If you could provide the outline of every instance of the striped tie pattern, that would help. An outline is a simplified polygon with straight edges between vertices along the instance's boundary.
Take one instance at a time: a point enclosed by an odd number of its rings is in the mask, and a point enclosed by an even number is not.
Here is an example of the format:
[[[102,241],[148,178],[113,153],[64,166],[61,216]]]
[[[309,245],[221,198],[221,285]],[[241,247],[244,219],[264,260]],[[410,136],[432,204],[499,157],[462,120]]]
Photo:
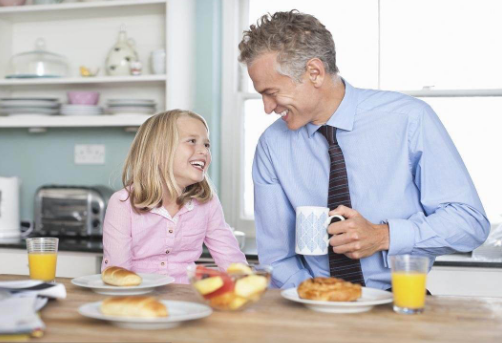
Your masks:
[[[336,139],[336,128],[325,125],[319,128],[319,132],[322,133],[329,143],[329,153],[331,162],[330,169],[329,187],[328,194],[328,207],[332,210],[341,205],[351,208],[351,203],[345,162],[342,151]],[[328,250],[330,276],[340,278],[353,283],[358,283],[365,287],[360,261],[349,258],[343,254],[336,254],[329,245]]]

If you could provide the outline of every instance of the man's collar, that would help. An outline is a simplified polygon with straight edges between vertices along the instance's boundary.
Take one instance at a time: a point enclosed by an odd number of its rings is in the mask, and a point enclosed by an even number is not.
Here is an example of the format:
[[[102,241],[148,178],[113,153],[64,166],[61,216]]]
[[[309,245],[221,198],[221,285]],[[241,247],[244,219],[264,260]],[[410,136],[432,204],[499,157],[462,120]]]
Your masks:
[[[357,94],[355,89],[346,81],[343,78],[341,79],[345,86],[345,94],[339,106],[335,112],[330,118],[327,122],[326,125],[332,126],[343,130],[350,131],[353,129],[357,104]],[[311,137],[318,130],[320,126],[310,123],[307,124],[308,136]]]

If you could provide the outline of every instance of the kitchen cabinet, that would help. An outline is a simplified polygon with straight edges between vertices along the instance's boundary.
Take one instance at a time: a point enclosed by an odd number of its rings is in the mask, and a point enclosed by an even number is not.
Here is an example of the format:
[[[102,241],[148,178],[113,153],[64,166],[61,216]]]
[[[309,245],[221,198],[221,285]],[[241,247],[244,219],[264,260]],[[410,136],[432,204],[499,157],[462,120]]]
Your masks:
[[[502,269],[498,268],[457,267],[444,266],[434,266],[428,275],[427,283],[427,287],[432,294],[441,296],[445,295],[450,296],[471,296],[498,297],[502,298]]]
[[[0,97],[57,97],[62,103],[66,103],[66,91],[78,90],[100,92],[100,105],[104,106],[107,100],[113,98],[131,98],[154,99],[157,104],[157,111],[175,108],[192,108],[195,78],[193,74],[195,0],[110,0],[104,1],[21,6],[17,7],[0,7]],[[69,76],[65,78],[5,79],[9,60],[13,55],[34,50],[36,39],[44,37],[47,50],[64,56],[69,60]],[[102,115],[98,116],[43,116],[27,118],[22,116],[0,117],[0,128],[91,127],[128,127],[141,125],[149,116],[140,114],[127,116]],[[106,56],[116,41],[122,24],[129,38],[133,38],[142,66],[142,75],[113,77],[105,75],[104,69]],[[159,75],[150,73],[150,53],[158,49],[166,49],[166,75]],[[79,66],[86,66],[92,70],[100,67],[98,77],[80,77]]]

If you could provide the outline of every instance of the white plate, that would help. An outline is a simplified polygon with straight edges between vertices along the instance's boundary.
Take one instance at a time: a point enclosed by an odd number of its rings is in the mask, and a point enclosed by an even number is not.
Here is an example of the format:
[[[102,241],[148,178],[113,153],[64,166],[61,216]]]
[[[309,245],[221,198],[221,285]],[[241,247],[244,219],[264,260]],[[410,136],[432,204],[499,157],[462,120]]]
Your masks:
[[[341,302],[319,301],[301,299],[298,295],[296,288],[287,289],[282,291],[281,294],[286,299],[303,304],[314,311],[332,313],[356,313],[369,311],[373,306],[390,303],[393,301],[393,294],[390,292],[378,289],[363,287],[362,290],[362,296],[357,301],[351,302]]]
[[[95,105],[84,105],[68,104],[64,104],[60,106],[62,109],[77,110],[99,110],[103,109],[99,106]]]
[[[57,108],[54,109],[50,108],[25,107],[21,107],[11,108],[0,107],[0,113],[9,115],[24,114],[37,114],[54,115],[59,113],[59,109]]]
[[[92,275],[79,277],[71,280],[72,284],[82,287],[91,289],[98,294],[109,295],[136,295],[145,294],[153,291],[155,287],[163,286],[172,283],[175,279],[172,277],[167,275],[138,273],[138,275],[142,277],[142,282],[140,285],[136,286],[123,287],[108,285],[103,282],[101,278],[101,274]]]
[[[144,114],[152,114],[156,111],[155,107],[133,107],[135,106],[128,107],[124,107],[120,106],[122,107],[109,107],[107,108],[107,112],[111,114],[127,113]]]
[[[6,107],[16,107],[14,108],[21,107],[43,107],[52,108],[60,106],[59,102],[42,100],[1,100],[0,102],[0,106],[5,108]]]
[[[110,99],[106,102],[109,104],[118,105],[127,105],[136,104],[151,105],[155,104],[155,100],[145,99]]]
[[[148,108],[152,108],[156,107],[156,104],[152,103],[153,104],[134,103],[122,104],[124,103],[109,103],[106,105],[110,108],[121,107],[137,107]]]
[[[17,101],[30,101],[34,100],[50,102],[55,102],[59,101],[59,98],[46,98],[42,97],[40,98],[22,97],[16,98],[18,97],[11,97],[9,98],[0,98],[0,101],[4,102]]]
[[[105,315],[101,313],[100,308],[102,302],[95,302],[82,305],[78,310],[80,314],[86,317],[108,321],[115,325],[123,328],[147,330],[160,329],[167,329],[175,327],[186,321],[203,318],[209,316],[212,312],[211,308],[205,305],[197,303],[178,301],[160,300],[168,309],[169,316],[164,318],[144,318],[122,317]]]
[[[64,116],[98,116],[102,114],[101,112],[87,112],[83,111],[81,112],[74,112],[62,110],[60,114]]]

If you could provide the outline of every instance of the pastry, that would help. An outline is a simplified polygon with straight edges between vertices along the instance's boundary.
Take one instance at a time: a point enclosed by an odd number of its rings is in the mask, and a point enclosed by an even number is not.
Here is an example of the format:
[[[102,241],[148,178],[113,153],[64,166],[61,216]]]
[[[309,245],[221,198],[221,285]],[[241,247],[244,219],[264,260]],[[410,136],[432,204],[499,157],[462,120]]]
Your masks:
[[[324,277],[315,277],[304,281],[300,284],[297,290],[299,297],[303,299],[313,300],[345,302],[350,301],[354,301],[361,297],[362,289],[360,285],[345,281],[341,279]]]
[[[126,296],[124,297],[110,297],[105,299],[101,304],[101,312],[106,315],[114,316],[129,317],[154,318],[161,317],[168,317],[168,312],[166,306],[154,297],[150,296]]]
[[[103,282],[106,284],[117,286],[136,286],[141,284],[142,279],[139,275],[124,268],[112,266],[105,269],[101,274]]]

